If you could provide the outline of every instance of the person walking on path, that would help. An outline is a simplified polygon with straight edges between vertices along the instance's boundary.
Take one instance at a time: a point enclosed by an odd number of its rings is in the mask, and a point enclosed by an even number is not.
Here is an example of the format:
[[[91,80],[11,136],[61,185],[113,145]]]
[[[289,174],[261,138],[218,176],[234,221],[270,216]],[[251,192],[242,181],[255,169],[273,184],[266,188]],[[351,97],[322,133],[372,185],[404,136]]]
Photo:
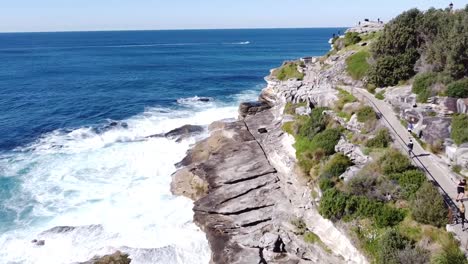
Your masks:
[[[463,180],[460,180],[457,186],[457,194],[456,201],[462,200],[464,198],[465,192],[466,183],[466,179],[461,179]]]
[[[465,214],[465,207],[463,201],[461,201],[460,200],[459,209],[460,218],[462,226],[462,231],[464,231]]]
[[[407,145],[408,149],[408,153],[410,157],[412,156],[412,152],[413,150],[414,144],[412,140],[413,139],[410,139],[408,144]]]
[[[408,124],[407,129],[410,134],[411,134],[414,127],[412,123],[413,122],[408,122]]]

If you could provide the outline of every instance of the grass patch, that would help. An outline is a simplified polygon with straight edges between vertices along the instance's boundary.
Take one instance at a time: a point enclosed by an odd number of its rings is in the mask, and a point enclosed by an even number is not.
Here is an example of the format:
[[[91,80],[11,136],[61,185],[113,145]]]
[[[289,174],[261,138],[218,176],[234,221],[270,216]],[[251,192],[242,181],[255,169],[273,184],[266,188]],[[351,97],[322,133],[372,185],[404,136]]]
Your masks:
[[[370,53],[368,51],[362,50],[352,55],[346,59],[346,63],[347,65],[346,69],[349,74],[353,79],[358,80],[362,79],[367,73],[369,69],[369,64],[366,60],[370,57]]]
[[[304,78],[304,74],[298,71],[297,67],[298,69],[299,64],[295,62],[287,62],[282,66],[278,69],[274,70],[273,75],[277,77],[278,79],[282,81],[290,79],[294,79],[301,80]]]
[[[355,96],[354,96],[350,93],[342,89],[338,88],[337,87],[338,93],[339,91],[338,96],[339,100],[337,101],[335,105],[337,110],[340,111],[342,110],[345,104],[350,103],[357,102],[357,100]]]
[[[307,103],[305,102],[294,104],[290,102],[289,102],[287,103],[286,104],[283,113],[286,114],[293,115],[297,114],[295,112],[297,108],[302,107],[306,107],[307,105]]]
[[[451,137],[457,145],[460,145],[466,142],[468,142],[468,115],[464,114],[460,114],[453,117],[451,127]]]
[[[383,91],[380,92],[376,94],[375,93],[375,98],[379,99],[380,100],[384,100],[385,98],[385,94],[384,96],[385,92]]]

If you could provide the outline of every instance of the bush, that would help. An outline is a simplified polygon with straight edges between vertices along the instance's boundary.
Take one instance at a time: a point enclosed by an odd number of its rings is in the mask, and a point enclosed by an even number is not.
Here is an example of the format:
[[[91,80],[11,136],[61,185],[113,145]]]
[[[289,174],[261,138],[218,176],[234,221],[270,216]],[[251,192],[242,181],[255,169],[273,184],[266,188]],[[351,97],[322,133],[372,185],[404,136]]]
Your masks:
[[[335,155],[327,162],[322,171],[322,176],[326,177],[327,178],[335,178],[339,176],[345,172],[347,168],[353,165],[353,164],[350,159],[346,156],[340,153]]]
[[[416,193],[426,180],[426,177],[424,173],[419,170],[409,170],[402,173],[398,173],[390,175],[390,179],[395,180],[396,180],[401,187],[402,191],[402,196],[407,199],[411,197]]]
[[[376,115],[373,108],[370,106],[364,106],[357,111],[357,120],[360,122],[365,122],[371,120],[375,120],[377,116]]]
[[[322,192],[324,192],[334,187],[335,185],[333,181],[329,178],[325,177],[321,177],[319,181],[319,187]]]
[[[457,145],[460,145],[466,142],[468,142],[468,115],[464,114],[460,114],[453,117],[451,125],[451,137]]]
[[[419,247],[412,247],[408,244],[405,249],[398,252],[398,258],[399,262],[397,263],[406,264],[423,264],[430,263],[430,252],[427,250],[423,249]]]
[[[388,175],[394,173],[401,173],[411,168],[411,163],[409,159],[404,155],[402,153],[395,149],[390,149],[392,150],[387,151],[379,161],[380,162],[383,173]]]
[[[343,108],[345,104],[350,103],[358,101],[357,100],[352,94],[342,89],[338,89],[339,93],[338,95],[339,99],[336,103],[336,109],[340,112]]]
[[[385,148],[389,146],[389,145],[392,141],[392,139],[387,129],[380,129],[374,138],[368,140],[365,145],[366,147],[375,148]]]
[[[319,211],[321,215],[325,218],[333,220],[337,220],[341,219],[344,215],[345,210],[348,198],[348,196],[342,193],[334,188],[330,188],[324,192],[320,202]]]
[[[439,227],[444,226],[447,222],[448,211],[445,205],[444,201],[442,197],[435,187],[429,182],[425,182],[419,189],[415,194],[414,198],[411,202],[411,211],[414,218],[417,221],[424,224],[428,224]]]
[[[335,147],[339,140],[341,136],[341,133],[339,129],[326,129],[325,131],[321,132],[314,137],[310,142],[309,146],[307,147],[311,150],[321,149],[324,151],[325,155],[331,155],[335,153]]]
[[[431,88],[437,81],[437,74],[435,73],[423,73],[425,74],[420,74],[415,77],[412,88],[413,93],[417,94],[417,102],[421,102],[425,103],[432,94],[432,92]]]
[[[385,227],[394,226],[401,222],[404,218],[405,216],[404,212],[398,209],[392,207],[388,205],[384,205],[378,213],[374,215],[374,218],[376,226],[381,228]]]
[[[367,73],[370,67],[367,61],[371,54],[367,51],[360,51],[350,56],[346,59],[347,71],[350,76],[355,80],[359,80],[363,78]]]
[[[389,264],[393,264],[400,263],[398,253],[403,250],[410,245],[410,242],[402,236],[395,230],[391,229],[386,232],[382,235],[378,241],[378,245],[376,255],[376,259],[377,259],[376,263]]]
[[[328,109],[323,107],[319,107],[313,109],[309,117],[301,117],[298,121],[298,128],[297,135],[308,138],[311,141],[315,136],[326,128],[328,121],[328,116],[323,114],[323,112]]]
[[[462,98],[467,98],[468,96],[468,78],[464,78],[464,79],[450,83],[448,86],[447,90],[447,94],[449,97]]]
[[[293,79],[302,80],[304,76],[305,75],[297,70],[298,64],[294,62],[288,62],[283,65],[283,66],[276,70],[275,70],[273,74],[280,80],[282,81],[290,79]]]
[[[344,39],[344,43],[345,47],[352,45],[353,45],[360,42],[361,40],[361,38],[357,32],[347,32],[345,35]]]
[[[384,91],[382,91],[380,92],[376,94],[375,93],[375,98],[379,99],[380,100],[384,100],[385,98],[385,96],[384,93],[385,95]]]
[[[443,246],[443,249],[441,253],[434,257],[434,261],[431,263],[438,264],[468,264],[468,260],[466,259],[465,255],[460,249],[458,243],[457,243],[452,239],[449,243]]]

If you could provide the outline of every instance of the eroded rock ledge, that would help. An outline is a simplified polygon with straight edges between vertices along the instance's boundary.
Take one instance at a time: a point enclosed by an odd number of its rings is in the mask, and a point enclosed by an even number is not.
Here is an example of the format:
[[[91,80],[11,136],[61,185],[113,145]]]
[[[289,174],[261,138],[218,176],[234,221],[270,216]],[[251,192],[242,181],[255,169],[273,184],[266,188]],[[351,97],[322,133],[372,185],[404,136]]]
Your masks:
[[[212,263],[362,263],[366,261],[348,241],[336,241],[337,247],[345,247],[349,252],[341,256],[332,248],[328,249],[321,244],[307,244],[291,222],[295,219],[305,217],[307,221],[316,221],[317,224],[326,221],[317,214],[309,190],[305,183],[300,183],[289,169],[294,167],[294,153],[286,150],[291,143],[281,129],[281,115],[277,106],[269,109],[263,109],[238,121],[226,123],[216,122],[210,126],[211,136],[195,145],[178,165],[185,166],[173,175],[172,191],[176,194],[183,195],[195,200],[194,211],[194,220],[205,232],[212,250]],[[330,233],[331,240],[336,239],[337,229]],[[329,232],[332,225],[327,222],[324,232]],[[334,241],[327,241],[329,245],[333,245]],[[306,213],[312,209],[314,214]]]

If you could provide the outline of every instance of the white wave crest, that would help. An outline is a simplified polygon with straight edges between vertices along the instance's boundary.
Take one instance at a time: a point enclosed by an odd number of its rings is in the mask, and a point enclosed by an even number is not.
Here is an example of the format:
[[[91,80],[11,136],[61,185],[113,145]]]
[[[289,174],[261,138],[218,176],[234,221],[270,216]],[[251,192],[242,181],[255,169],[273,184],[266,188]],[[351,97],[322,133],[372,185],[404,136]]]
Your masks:
[[[84,127],[71,130],[58,130],[44,135],[37,141],[0,158],[0,166],[3,176],[19,178],[21,184],[13,197],[0,202],[0,207],[4,206],[16,216],[8,231],[0,235],[0,260],[10,263],[67,263],[87,261],[97,254],[109,254],[118,249],[128,252],[134,259],[132,263],[142,263],[189,264],[208,263],[210,256],[209,248],[205,236],[193,222],[192,201],[183,197],[175,197],[170,192],[171,175],[175,170],[174,164],[182,159],[190,145],[196,142],[196,137],[178,143],[165,138],[145,138],[150,135],[166,132],[186,124],[206,125],[216,120],[236,117],[238,102],[253,96],[258,92],[247,92],[233,97],[233,103],[228,105],[211,102],[202,108],[189,107],[173,111],[162,108],[147,108],[143,113],[122,121],[125,125],[116,125],[101,131],[91,127]],[[43,231],[56,226],[81,226],[100,225],[103,229],[90,229],[82,228],[70,233],[41,235]],[[39,246],[31,243],[31,239],[45,239],[45,245]]]

